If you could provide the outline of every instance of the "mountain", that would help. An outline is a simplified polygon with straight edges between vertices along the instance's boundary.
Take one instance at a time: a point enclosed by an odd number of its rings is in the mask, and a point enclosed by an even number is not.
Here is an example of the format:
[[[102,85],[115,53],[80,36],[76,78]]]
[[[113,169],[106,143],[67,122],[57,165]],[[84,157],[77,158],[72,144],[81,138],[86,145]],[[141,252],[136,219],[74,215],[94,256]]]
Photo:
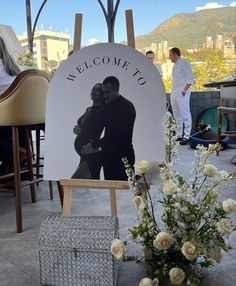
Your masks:
[[[168,41],[168,46],[176,46],[182,48],[193,48],[197,46],[201,48],[203,44],[207,35],[212,36],[214,39],[217,34],[222,34],[228,36],[230,36],[233,31],[236,31],[236,7],[225,7],[223,8],[212,9],[202,10],[197,12],[191,13],[184,13],[178,14],[172,17],[161,24],[151,32],[147,34],[140,36],[136,36],[136,44],[137,48],[141,49],[145,47],[149,47],[153,43],[158,43],[161,41]]]

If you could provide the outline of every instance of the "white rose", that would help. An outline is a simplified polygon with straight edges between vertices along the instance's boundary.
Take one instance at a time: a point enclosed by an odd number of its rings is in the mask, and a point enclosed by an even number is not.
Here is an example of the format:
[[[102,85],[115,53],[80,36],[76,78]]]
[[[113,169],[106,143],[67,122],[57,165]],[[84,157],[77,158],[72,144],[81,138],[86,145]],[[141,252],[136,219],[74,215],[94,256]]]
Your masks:
[[[232,199],[228,199],[222,203],[222,206],[225,212],[229,213],[232,212],[236,212],[236,201]]]
[[[209,164],[206,164],[204,169],[205,173],[205,175],[209,177],[213,177],[216,173],[217,171],[217,167],[216,169],[213,165]]]
[[[126,252],[126,250],[124,244],[121,240],[117,239],[114,239],[112,242],[111,247],[110,249],[112,254],[115,258],[119,260],[123,258]]]
[[[216,225],[218,232],[222,233],[223,234],[231,233],[233,230],[233,228],[231,224],[230,225],[230,220],[228,219],[222,219],[216,223]]]
[[[150,166],[150,163],[149,162],[145,160],[140,160],[142,161],[139,161],[134,165],[137,170],[142,174],[146,173]]]
[[[160,232],[156,237],[154,241],[153,242],[153,246],[158,249],[161,250],[165,250],[169,248],[174,242],[174,238],[173,237],[170,233],[164,232]]]
[[[163,193],[167,195],[173,195],[176,191],[177,188],[175,183],[171,180],[168,180],[164,182],[163,185]]]
[[[140,210],[143,210],[146,206],[146,204],[144,200],[141,196],[135,196],[135,199],[134,197],[133,202],[136,208]]]
[[[186,276],[183,270],[179,268],[173,268],[169,271],[169,275],[171,283],[175,285],[181,285],[183,282]]]
[[[159,281],[158,278],[154,278],[153,283],[154,286],[158,286],[159,285]]]
[[[220,263],[222,258],[221,249],[220,247],[213,247],[215,248],[211,248],[209,251],[209,253],[210,257],[218,263]]]
[[[181,249],[182,254],[189,260],[191,261],[197,258],[198,254],[197,251],[197,247],[195,245],[188,241],[186,241],[183,245]]]
[[[151,279],[147,278],[144,278],[140,281],[139,286],[153,286],[153,281]]]

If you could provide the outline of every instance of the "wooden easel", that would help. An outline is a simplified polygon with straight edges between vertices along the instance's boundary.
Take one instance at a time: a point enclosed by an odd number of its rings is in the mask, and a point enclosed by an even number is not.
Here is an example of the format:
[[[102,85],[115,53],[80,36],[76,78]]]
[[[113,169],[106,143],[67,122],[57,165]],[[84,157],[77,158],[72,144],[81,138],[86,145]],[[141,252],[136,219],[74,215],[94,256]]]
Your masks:
[[[73,188],[77,187],[82,188],[99,189],[108,190],[110,193],[110,200],[111,216],[117,217],[117,209],[116,194],[116,190],[125,190],[129,189],[129,186],[127,181],[123,181],[103,180],[98,180],[76,179],[62,179],[61,178],[60,183],[63,187],[64,193],[63,212],[63,216],[68,216],[70,215],[71,207],[71,201]]]
[[[58,187],[61,203],[63,207],[63,216],[70,216],[71,210],[72,191],[76,188],[86,188],[93,189],[97,191],[101,189],[109,191],[110,197],[110,202],[111,216],[117,217],[117,209],[116,190],[125,191],[129,190],[129,185],[127,181],[100,180],[76,179],[61,179],[58,183]],[[134,32],[133,17],[132,10],[125,10],[126,18],[127,40],[128,46],[135,48],[135,39]],[[81,47],[82,23],[82,14],[75,14],[75,27],[74,40],[73,51],[79,50]],[[144,254],[145,260],[149,260],[153,258],[152,257],[149,249],[144,249]]]

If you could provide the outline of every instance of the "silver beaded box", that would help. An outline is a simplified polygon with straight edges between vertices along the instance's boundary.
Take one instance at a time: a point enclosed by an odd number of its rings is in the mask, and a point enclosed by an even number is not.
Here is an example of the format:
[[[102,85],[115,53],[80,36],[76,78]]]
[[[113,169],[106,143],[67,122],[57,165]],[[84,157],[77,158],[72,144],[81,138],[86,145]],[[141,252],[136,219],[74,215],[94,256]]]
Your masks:
[[[115,286],[117,278],[119,262],[111,256],[110,249],[111,243],[113,239],[118,238],[118,219],[113,217],[65,217],[53,215],[46,218],[41,225],[40,231],[39,242],[40,279],[42,285],[59,286]]]

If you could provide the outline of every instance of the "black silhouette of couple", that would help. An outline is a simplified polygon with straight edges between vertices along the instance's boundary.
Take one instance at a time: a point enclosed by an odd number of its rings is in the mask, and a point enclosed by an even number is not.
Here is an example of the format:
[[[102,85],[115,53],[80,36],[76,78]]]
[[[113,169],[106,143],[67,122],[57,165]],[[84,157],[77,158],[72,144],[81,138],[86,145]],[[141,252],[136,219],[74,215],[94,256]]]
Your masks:
[[[133,130],[136,114],[134,105],[128,100],[118,93],[120,85],[118,78],[112,76],[105,78],[102,84],[98,83],[93,86],[91,93],[92,106],[87,108],[84,114],[78,119],[77,124],[72,131],[77,135],[74,144],[75,150],[80,156],[80,162],[78,167],[71,178],[84,179],[100,179],[100,171],[103,166],[104,180],[128,180],[123,163],[121,158],[126,157],[132,167],[135,161],[135,156],[132,141]],[[100,138],[103,131],[104,128],[104,136]]]

